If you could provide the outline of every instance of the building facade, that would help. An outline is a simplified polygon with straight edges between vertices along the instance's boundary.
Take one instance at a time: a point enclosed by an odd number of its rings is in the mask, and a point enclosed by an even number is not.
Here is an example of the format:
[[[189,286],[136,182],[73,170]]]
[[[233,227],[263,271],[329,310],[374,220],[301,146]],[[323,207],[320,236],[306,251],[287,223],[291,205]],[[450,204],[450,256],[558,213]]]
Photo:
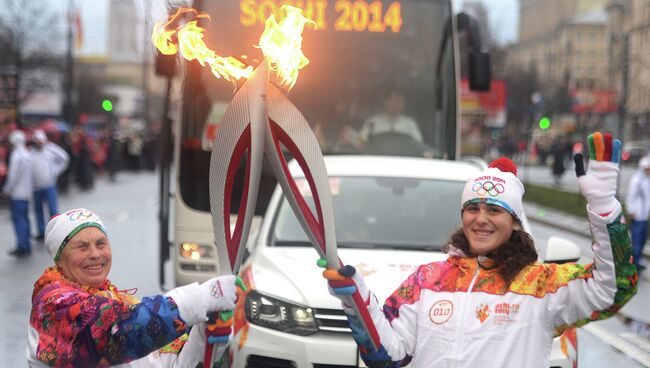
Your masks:
[[[621,96],[621,100],[624,108],[621,112],[621,117],[624,121],[624,136],[630,141],[636,140],[643,141],[645,146],[650,146],[650,0],[611,0],[607,6],[608,20],[608,36],[610,40],[609,57],[611,61],[609,73],[612,85]]]
[[[543,98],[543,111],[537,112],[551,116],[552,120],[561,123],[553,125],[551,131],[558,133],[576,133],[581,134],[590,129],[612,129],[612,114],[615,118],[618,107],[618,96],[614,93],[610,76],[610,44],[608,36],[608,16],[607,7],[609,0],[520,0],[520,14],[519,35],[517,43],[509,47],[507,59],[508,69],[521,73],[533,73],[537,79],[535,89]]]

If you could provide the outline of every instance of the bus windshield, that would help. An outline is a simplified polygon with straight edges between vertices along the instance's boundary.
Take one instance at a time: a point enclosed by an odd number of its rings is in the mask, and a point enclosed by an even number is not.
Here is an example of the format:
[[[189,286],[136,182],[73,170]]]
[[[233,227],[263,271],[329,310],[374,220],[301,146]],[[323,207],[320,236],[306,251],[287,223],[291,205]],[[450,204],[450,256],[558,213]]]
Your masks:
[[[457,82],[455,54],[452,30],[452,8],[449,0],[405,0],[399,1],[323,0],[274,1],[270,0],[212,1],[204,0],[200,9],[211,16],[205,39],[208,46],[223,56],[244,56],[254,67],[263,56],[260,49],[255,47],[264,28],[264,20],[283,3],[301,6],[316,25],[306,27],[303,33],[303,52],[310,62],[300,73],[297,82],[287,95],[309,122],[325,154],[364,154],[397,155],[443,158],[456,158],[457,100]],[[211,134],[218,134],[218,123],[234,93],[235,88],[231,83],[213,76],[209,70],[193,62],[187,64],[182,96],[183,101],[181,122],[180,191],[184,202],[194,209],[209,210],[208,180]],[[266,196],[262,187],[261,197]]]

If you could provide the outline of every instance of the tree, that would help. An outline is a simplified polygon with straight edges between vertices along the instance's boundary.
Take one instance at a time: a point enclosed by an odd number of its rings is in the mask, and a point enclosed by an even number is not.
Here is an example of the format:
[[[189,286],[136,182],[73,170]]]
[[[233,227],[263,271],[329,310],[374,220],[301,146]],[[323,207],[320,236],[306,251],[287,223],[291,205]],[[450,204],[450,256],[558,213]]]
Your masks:
[[[14,104],[16,123],[21,127],[21,104],[35,92],[52,89],[52,85],[37,75],[36,71],[48,71],[55,72],[61,69],[61,47],[56,48],[56,43],[59,38],[61,21],[44,0],[3,0],[0,4],[0,46],[2,50],[0,54],[0,69],[10,72],[15,75],[17,92],[14,98]]]

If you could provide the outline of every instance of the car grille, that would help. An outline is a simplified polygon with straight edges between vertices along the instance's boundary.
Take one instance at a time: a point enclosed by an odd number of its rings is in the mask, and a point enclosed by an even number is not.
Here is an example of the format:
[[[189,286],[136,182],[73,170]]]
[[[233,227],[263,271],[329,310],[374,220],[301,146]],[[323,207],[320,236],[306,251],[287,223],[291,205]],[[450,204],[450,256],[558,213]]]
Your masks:
[[[267,357],[256,355],[249,355],[247,359],[246,368],[298,368],[295,362],[289,360]]]
[[[349,334],[351,331],[348,325],[347,318],[342,310],[332,309],[314,309],[314,316],[318,323],[319,329],[321,331],[333,332],[340,333],[345,333]]]

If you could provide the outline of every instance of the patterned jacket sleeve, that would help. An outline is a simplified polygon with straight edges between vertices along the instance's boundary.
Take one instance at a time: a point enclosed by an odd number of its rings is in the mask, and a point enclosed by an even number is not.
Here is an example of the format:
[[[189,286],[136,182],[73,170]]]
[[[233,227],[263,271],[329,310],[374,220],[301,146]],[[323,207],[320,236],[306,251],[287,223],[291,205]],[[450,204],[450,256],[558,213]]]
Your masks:
[[[615,314],[622,306],[630,300],[637,290],[637,271],[632,259],[632,249],[620,204],[608,215],[604,217],[587,210],[593,239],[592,249],[594,254],[594,262],[584,266],[579,264],[547,265],[546,291],[548,298],[548,306],[557,335],[572,326],[581,326],[591,321],[609,318]]]
[[[407,278],[389,298],[388,296],[382,311],[375,296],[371,293],[370,301],[368,308],[379,335],[381,344],[380,348],[377,352],[373,348],[369,338],[361,326],[359,319],[354,315],[347,315],[353,336],[359,347],[361,357],[368,367],[403,367],[410,362],[415,350],[416,340],[417,311],[420,294],[420,270],[425,266],[421,266],[417,271]]]
[[[180,318],[177,306],[171,298],[162,296],[145,297],[140,304],[130,305],[124,304],[109,298],[91,295],[77,289],[54,283],[41,291],[34,300],[30,324],[38,333],[38,343],[36,354],[39,360],[51,366],[91,366],[120,364],[141,358],[175,340],[186,332],[186,323]]]

